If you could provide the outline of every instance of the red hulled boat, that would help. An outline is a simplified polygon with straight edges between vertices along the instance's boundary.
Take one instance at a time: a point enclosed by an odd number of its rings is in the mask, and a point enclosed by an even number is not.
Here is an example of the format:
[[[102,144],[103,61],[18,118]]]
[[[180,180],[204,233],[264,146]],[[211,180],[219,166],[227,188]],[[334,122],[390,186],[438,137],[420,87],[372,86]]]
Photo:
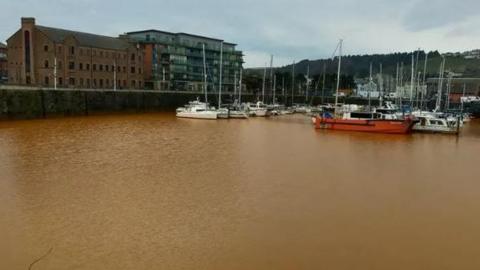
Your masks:
[[[318,129],[322,129],[341,130],[346,131],[369,132],[379,133],[396,134],[407,134],[411,132],[414,125],[417,122],[409,118],[402,120],[374,119],[376,118],[366,119],[348,119],[330,118],[317,116],[315,120],[315,127]]]

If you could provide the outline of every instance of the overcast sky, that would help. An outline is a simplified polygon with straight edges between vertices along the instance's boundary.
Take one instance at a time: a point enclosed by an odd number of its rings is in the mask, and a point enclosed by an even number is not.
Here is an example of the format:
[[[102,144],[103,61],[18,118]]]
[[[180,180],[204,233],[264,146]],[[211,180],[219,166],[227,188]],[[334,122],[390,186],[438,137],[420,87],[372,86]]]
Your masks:
[[[332,1],[314,0],[241,0],[237,1],[221,0],[128,0],[47,0],[0,0],[0,40],[4,41],[19,28],[21,16],[36,17],[37,23],[42,25],[115,36],[124,32],[147,29],[156,29],[177,32],[185,32],[220,38],[239,44],[238,48],[244,51],[246,67],[262,66],[269,61],[269,54],[275,55],[274,65],[285,65],[295,60],[324,58],[330,57],[340,37],[345,40],[345,54],[386,53],[400,51],[411,51],[417,48],[426,50],[453,51],[461,51],[480,48],[480,0],[402,0],[336,0]]]

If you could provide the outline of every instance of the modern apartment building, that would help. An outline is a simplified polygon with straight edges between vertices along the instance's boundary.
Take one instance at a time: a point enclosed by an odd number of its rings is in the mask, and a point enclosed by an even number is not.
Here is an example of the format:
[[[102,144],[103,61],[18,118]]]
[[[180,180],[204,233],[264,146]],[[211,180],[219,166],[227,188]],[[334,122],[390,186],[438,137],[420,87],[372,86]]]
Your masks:
[[[201,91],[203,88],[204,73],[203,56],[203,46],[205,46],[206,65],[207,75],[208,91],[218,91],[220,80],[220,73],[222,73],[222,87],[223,91],[234,91],[234,87],[238,82],[243,62],[243,55],[241,51],[236,50],[236,44],[230,43],[219,39],[183,33],[173,33],[156,30],[147,30],[143,31],[125,33],[130,39],[139,42],[144,52],[144,78],[146,87],[152,89],[168,90]],[[223,61],[222,72],[220,72],[220,61],[221,57]]]
[[[21,18],[21,28],[7,40],[8,48],[8,80],[9,84],[38,86],[47,87],[109,89],[143,89],[143,52],[139,45],[126,39],[110,37],[37,25],[34,18]]]

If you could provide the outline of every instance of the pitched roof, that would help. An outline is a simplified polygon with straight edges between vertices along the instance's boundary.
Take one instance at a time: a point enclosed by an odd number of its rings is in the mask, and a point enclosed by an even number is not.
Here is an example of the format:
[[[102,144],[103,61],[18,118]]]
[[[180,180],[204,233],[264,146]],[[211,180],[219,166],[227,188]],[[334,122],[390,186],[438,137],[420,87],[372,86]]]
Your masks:
[[[93,47],[98,48],[120,50],[124,50],[131,46],[131,45],[128,41],[118,38],[111,37],[81,32],[48,27],[36,25],[36,29],[42,32],[49,37],[52,41],[60,43],[64,41],[68,37],[72,36],[78,41],[81,46]]]

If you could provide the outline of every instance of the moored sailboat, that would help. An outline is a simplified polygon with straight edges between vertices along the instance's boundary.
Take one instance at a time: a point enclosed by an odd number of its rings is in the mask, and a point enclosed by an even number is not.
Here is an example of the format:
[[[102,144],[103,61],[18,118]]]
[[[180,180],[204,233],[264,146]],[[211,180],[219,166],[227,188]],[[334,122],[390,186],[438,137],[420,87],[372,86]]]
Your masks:
[[[183,107],[177,108],[176,112],[176,116],[180,118],[204,119],[214,120],[218,118],[218,112],[214,108],[210,108],[209,103],[208,105],[207,86],[206,64],[205,53],[205,44],[202,44],[203,48],[203,62],[204,70],[203,68],[204,80],[204,86],[205,102],[200,102],[198,97],[196,101],[193,101]]]

